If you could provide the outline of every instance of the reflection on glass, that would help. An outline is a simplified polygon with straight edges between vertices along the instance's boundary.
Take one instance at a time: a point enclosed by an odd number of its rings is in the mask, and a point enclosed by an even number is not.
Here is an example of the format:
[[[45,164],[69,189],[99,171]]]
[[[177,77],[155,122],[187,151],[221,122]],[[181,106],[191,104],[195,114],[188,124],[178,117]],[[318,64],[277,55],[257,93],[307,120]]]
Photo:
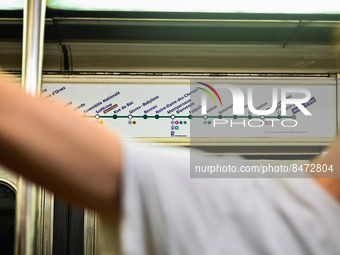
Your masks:
[[[13,189],[6,184],[0,181],[0,254],[5,255],[12,255],[14,251],[14,242],[15,210],[15,193]]]
[[[111,0],[47,0],[48,6],[53,8],[75,10],[111,10],[118,11],[151,11],[174,12],[205,12],[228,13],[325,13],[340,13],[340,1],[329,0],[319,1],[302,0],[298,1],[294,0],[287,0],[283,2],[279,2],[271,0],[249,0],[227,1],[214,0],[206,1],[196,1],[190,0],[186,1],[180,0],[165,1],[153,0],[146,0],[142,1],[132,0],[117,1]]]

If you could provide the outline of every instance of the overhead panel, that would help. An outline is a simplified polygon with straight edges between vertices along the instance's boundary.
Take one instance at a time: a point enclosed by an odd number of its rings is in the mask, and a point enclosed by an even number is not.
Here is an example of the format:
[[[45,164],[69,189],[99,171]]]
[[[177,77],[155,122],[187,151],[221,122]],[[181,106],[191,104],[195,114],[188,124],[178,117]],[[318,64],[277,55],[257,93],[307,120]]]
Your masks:
[[[24,0],[7,0],[5,1],[1,1],[0,4],[0,10],[22,10],[24,5]]]
[[[299,0],[301,1],[291,0],[287,0],[284,2],[278,3],[271,0],[261,0],[253,1],[249,0],[229,1],[222,1],[217,0],[205,1],[186,1],[178,0],[168,1],[146,0],[142,1],[128,0],[122,1],[100,0],[95,1],[89,0],[48,0],[48,6],[52,8],[75,10],[88,10],[119,11],[146,11],[169,12],[204,12],[227,13],[340,13],[340,4],[331,0],[317,1]]]
[[[173,44],[137,43],[114,43],[110,44],[98,43],[69,43],[72,54],[73,71],[96,71],[119,72],[177,72],[275,72],[330,73],[338,71],[335,52],[333,47],[324,45],[290,45],[283,49],[281,45],[263,44],[184,44],[183,43]]]
[[[20,71],[22,63],[22,44],[18,42],[0,42],[0,48],[1,70],[4,71]],[[54,44],[48,43],[50,44],[45,44],[44,50],[44,54],[43,71],[61,71],[61,61],[62,59],[60,50],[60,46],[58,44]]]

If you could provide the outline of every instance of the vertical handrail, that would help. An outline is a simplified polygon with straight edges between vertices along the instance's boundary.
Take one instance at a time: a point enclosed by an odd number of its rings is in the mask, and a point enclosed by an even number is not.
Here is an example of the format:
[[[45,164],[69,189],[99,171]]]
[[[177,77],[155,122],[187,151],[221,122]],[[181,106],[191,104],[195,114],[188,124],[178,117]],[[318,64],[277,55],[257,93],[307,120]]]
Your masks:
[[[32,96],[39,96],[41,89],[43,50],[45,20],[46,0],[26,0],[24,8],[23,35],[22,62],[22,90],[26,93]],[[19,176],[16,210],[15,253],[17,255],[35,255],[41,253],[41,249],[37,246],[40,238],[37,224],[41,221],[40,208],[41,195],[40,188]]]
[[[96,237],[97,225],[96,214],[95,212],[85,208],[84,213],[84,255],[92,255],[96,254]]]

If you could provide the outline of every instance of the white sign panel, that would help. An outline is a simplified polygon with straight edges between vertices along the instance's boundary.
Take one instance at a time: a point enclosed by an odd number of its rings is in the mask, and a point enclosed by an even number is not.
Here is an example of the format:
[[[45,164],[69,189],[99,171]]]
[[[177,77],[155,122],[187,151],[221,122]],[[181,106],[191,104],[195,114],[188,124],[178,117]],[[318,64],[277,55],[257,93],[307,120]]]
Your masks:
[[[57,97],[62,99],[67,106],[78,111],[95,122],[119,132],[126,137],[221,137],[215,129],[214,121],[225,120],[225,124],[220,124],[219,129],[223,128],[223,137],[334,137],[336,133],[335,128],[335,86],[328,85],[312,86],[295,86],[307,89],[311,94],[311,98],[303,105],[312,115],[307,117],[296,105],[286,105],[287,112],[285,117],[281,114],[280,89],[285,86],[278,84],[271,86],[252,85],[248,86],[238,86],[244,95],[244,114],[234,114],[235,104],[231,93],[225,93],[216,86],[212,85],[216,90],[220,98],[213,91],[199,83],[188,85],[167,85],[105,84],[101,85],[95,84],[49,84],[44,84],[42,96],[52,98]],[[269,109],[272,105],[272,88],[277,88],[278,94],[278,101],[273,115],[261,117],[251,112],[248,103],[248,87],[253,88],[253,104],[256,109],[261,110]],[[202,106],[201,97],[206,98],[207,102],[207,113],[205,117],[202,113]],[[262,120],[264,125],[256,128],[256,121]],[[296,98],[294,93],[288,94],[286,98]],[[297,123],[296,127],[292,125],[292,119]]]

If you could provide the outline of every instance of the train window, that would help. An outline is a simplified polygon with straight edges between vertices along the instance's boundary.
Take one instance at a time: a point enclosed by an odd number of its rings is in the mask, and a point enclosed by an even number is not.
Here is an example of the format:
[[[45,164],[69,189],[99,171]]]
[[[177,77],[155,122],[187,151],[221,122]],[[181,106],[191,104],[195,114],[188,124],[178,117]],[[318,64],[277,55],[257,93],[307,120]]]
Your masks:
[[[4,255],[12,255],[14,251],[14,245],[15,213],[15,191],[11,186],[4,182],[0,181],[0,253]]]
[[[319,1],[312,1],[306,0],[302,1],[288,0],[283,3],[285,4],[279,4],[275,1],[269,0],[259,0],[255,1],[251,0],[227,1],[214,0],[206,1],[184,1],[180,0],[166,1],[144,0],[145,1],[127,0],[123,1],[101,0],[75,0],[71,1],[67,0],[48,0],[48,7],[61,9],[74,10],[100,10],[104,11],[108,10],[115,11],[145,11],[168,12],[203,12],[226,13],[282,13],[319,14],[340,13],[340,4],[331,0],[324,0],[321,5]]]
[[[8,0],[4,1],[0,1],[0,10],[18,10],[23,9],[23,4],[24,6],[23,2],[25,1],[21,0]]]

